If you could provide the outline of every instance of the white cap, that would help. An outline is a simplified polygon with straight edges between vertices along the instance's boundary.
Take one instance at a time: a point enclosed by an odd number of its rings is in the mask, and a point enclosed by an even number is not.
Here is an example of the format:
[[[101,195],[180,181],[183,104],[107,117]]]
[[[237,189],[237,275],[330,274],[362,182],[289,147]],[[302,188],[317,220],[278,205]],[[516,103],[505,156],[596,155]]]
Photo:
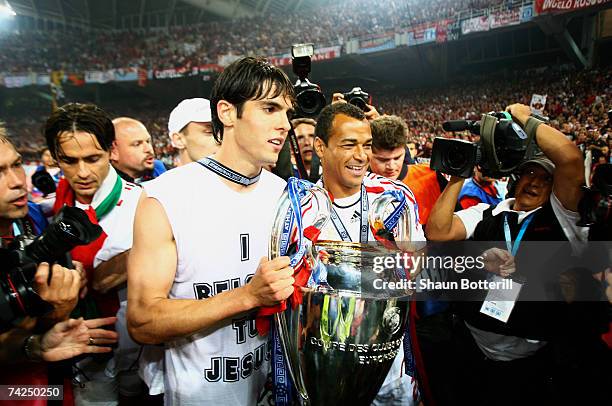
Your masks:
[[[170,113],[168,124],[168,129],[170,134],[178,132],[191,122],[201,122],[206,123],[212,121],[210,105],[209,100],[202,98],[183,99]]]

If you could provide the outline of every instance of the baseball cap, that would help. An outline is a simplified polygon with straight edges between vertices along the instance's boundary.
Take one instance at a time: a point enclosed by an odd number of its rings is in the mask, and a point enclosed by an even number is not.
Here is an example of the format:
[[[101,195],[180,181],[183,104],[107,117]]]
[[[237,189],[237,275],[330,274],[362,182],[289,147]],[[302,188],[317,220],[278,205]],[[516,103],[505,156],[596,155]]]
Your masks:
[[[210,105],[209,100],[202,98],[193,98],[191,99],[186,99],[182,101],[174,108],[170,114],[168,124],[168,129],[170,134],[178,132],[191,122],[211,122],[212,120]]]
[[[550,175],[553,175],[555,169],[555,165],[550,159],[543,155],[538,155],[533,158],[526,161],[520,164],[519,169],[520,170],[524,169],[524,167],[530,164],[536,164],[540,166],[546,170]]]

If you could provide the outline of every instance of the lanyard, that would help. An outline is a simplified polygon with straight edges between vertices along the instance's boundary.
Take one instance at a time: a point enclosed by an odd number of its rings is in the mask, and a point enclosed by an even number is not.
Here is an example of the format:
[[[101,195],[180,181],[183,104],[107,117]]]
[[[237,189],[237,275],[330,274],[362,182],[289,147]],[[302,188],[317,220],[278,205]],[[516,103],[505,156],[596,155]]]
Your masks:
[[[206,157],[197,162],[208,169],[220,176],[232,182],[245,186],[249,186],[257,182],[261,175],[261,171],[255,176],[251,178],[245,176],[237,172],[210,158]]]
[[[368,241],[369,224],[368,219],[369,202],[368,201],[367,192],[363,183],[361,187],[360,210],[361,215],[360,222],[360,243],[367,243]],[[331,220],[342,241],[349,242],[352,240],[346,228],[342,222],[332,205],[331,214]]]
[[[515,240],[514,244],[512,244],[510,229],[508,222],[508,216],[507,211],[504,215],[504,232],[506,241],[506,245],[509,252],[511,252],[512,256],[516,256],[519,247],[522,239],[527,228],[529,224],[533,218],[533,213],[523,220],[520,229]]]

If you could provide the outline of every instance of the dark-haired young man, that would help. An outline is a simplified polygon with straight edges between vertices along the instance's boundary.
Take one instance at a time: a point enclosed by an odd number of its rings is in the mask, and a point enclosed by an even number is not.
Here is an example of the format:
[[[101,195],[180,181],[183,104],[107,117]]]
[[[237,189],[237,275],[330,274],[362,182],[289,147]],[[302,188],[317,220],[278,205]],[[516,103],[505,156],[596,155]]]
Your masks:
[[[136,216],[134,242],[128,264],[129,294],[128,323],[130,334],[138,341],[149,344],[165,343],[165,400],[167,404],[227,404],[254,405],[264,388],[268,367],[267,338],[258,336],[253,311],[261,306],[275,305],[292,294],[294,280],[287,256],[269,261],[265,259],[274,210],[285,185],[281,179],[261,167],[275,163],[290,128],[289,119],[293,104],[293,85],[282,71],[262,59],[247,57],[230,64],[215,82],[211,97],[212,120],[215,140],[223,142],[215,155],[174,169],[144,186],[148,197],[139,204]]]
[[[121,338],[114,360],[109,369],[118,375],[119,394],[129,397],[137,394],[132,387],[141,385],[132,376],[126,378],[121,368],[130,361],[125,361],[126,339],[125,319],[126,295],[124,286],[127,279],[126,258],[132,243],[132,226],[136,206],[141,194],[141,188],[122,179],[110,163],[110,152],[115,136],[115,129],[107,113],[95,105],[72,103],[63,106],[53,112],[46,122],[44,131],[48,146],[64,175],[57,188],[54,212],[58,212],[64,205],[79,207],[85,211],[92,222],[100,224],[104,231],[98,239],[85,246],[79,246],[71,252],[73,259],[83,263],[90,283],[90,295],[77,307],[86,318],[96,315],[111,316],[118,315],[117,329]],[[75,386],[75,396],[77,404],[82,405],[103,401],[113,403],[118,401],[117,386],[114,378],[109,378],[105,373],[105,364],[86,359],[78,364],[86,377],[81,385]],[[138,353],[138,348],[131,344],[133,352]],[[121,304],[122,311],[118,313]]]

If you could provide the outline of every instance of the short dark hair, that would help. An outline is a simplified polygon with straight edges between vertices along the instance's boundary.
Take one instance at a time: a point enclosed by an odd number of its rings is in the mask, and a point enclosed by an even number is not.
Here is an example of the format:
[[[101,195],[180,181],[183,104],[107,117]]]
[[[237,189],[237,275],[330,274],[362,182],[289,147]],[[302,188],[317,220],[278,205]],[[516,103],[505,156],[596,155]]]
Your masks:
[[[244,57],[230,64],[220,75],[214,83],[210,99],[212,117],[213,135],[216,141],[220,143],[223,138],[223,124],[217,115],[217,105],[221,99],[234,105],[237,110],[237,116],[241,119],[244,103],[251,100],[260,100],[267,97],[274,98],[284,94],[290,98],[292,103],[295,101],[293,86],[286,74],[280,69],[272,65],[264,58]]]
[[[379,150],[392,150],[401,147],[405,147],[407,143],[407,139],[408,127],[405,121],[400,117],[393,115],[388,115],[377,118],[371,122],[371,128],[373,140],[372,145],[373,148]]]
[[[72,132],[80,131],[93,134],[104,151],[109,151],[115,138],[115,131],[114,126],[108,114],[98,106],[92,104],[70,103],[55,110],[47,120],[44,128],[44,132],[48,148],[55,160],[62,153],[59,144],[59,135],[65,132]]]
[[[317,124],[315,128],[315,136],[319,138],[327,145],[332,127],[334,118],[338,115],[343,115],[360,120],[365,120],[366,118],[364,113],[360,108],[348,103],[337,102],[323,108],[318,117]]]
[[[0,142],[3,143],[10,143],[10,141],[8,138],[7,132],[4,126],[4,123],[0,121]]]
[[[291,121],[292,127],[295,128],[300,125],[307,124],[305,125],[310,125],[314,127],[316,127],[317,122],[313,119],[309,118],[297,118],[292,120]]]

